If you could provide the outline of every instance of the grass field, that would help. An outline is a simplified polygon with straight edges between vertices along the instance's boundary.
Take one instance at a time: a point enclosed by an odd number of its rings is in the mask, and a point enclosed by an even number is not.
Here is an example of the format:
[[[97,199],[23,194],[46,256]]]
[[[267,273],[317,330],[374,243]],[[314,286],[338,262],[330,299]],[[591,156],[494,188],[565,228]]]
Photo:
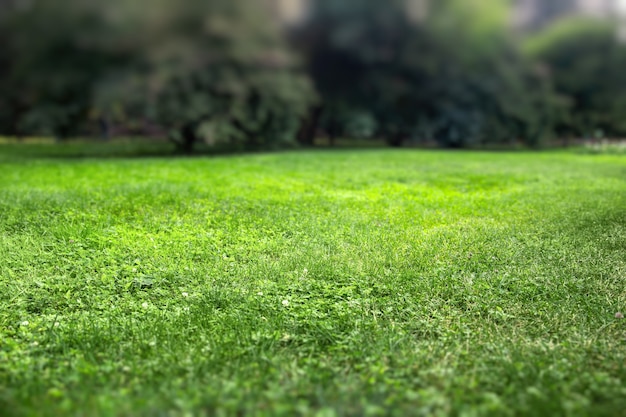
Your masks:
[[[626,415],[626,321],[615,316],[626,309],[626,157],[569,153],[510,153],[367,150],[302,152],[211,158],[63,158],[61,153],[39,156],[30,147],[0,146],[0,415],[40,415],[131,416],[138,415],[400,415]]]

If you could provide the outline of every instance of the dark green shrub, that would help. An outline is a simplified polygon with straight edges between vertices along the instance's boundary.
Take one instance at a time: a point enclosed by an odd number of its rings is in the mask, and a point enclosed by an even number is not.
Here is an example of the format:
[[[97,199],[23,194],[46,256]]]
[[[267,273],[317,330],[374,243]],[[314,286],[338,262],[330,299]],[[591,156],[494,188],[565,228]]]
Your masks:
[[[528,40],[527,47],[529,53],[544,65],[549,72],[556,91],[567,108],[558,121],[557,128],[560,135],[566,137],[589,137],[599,135],[622,137],[626,134],[626,79],[623,72],[626,67],[626,46],[618,40],[614,26],[601,21],[578,19],[567,19]]]
[[[314,96],[310,83],[289,52],[280,28],[269,14],[268,9],[258,2],[247,0],[216,0],[211,2],[191,1],[183,6],[168,4],[172,8],[167,26],[171,32],[165,38],[174,45],[168,51],[162,44],[155,47],[165,58],[150,63],[160,84],[156,100],[157,119],[170,133],[170,137],[186,151],[190,151],[195,143],[202,140],[209,144],[236,149],[262,149],[289,146],[295,142],[298,130],[308,109],[312,105]]]
[[[306,53],[308,68],[323,101],[319,125],[331,138],[340,135],[355,136],[355,120],[366,114],[368,129],[391,145],[399,146],[409,140],[437,141],[443,147],[455,147],[520,142],[537,147],[551,132],[555,109],[549,83],[522,54],[508,32],[505,2],[473,5],[457,0],[442,1],[432,4],[429,19],[421,20],[407,12],[407,2],[400,0],[385,2],[366,0],[351,0],[339,4],[331,0],[318,0],[313,15],[295,38]]]

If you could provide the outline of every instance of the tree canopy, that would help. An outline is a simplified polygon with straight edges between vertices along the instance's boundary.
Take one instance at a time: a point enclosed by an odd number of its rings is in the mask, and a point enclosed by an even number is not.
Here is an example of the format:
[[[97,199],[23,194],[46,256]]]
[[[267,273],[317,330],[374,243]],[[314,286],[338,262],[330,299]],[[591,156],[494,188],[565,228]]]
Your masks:
[[[0,20],[0,133],[11,135],[53,135],[60,139],[78,135],[108,135],[111,126],[141,133],[150,128],[189,151],[199,142],[236,149],[273,148],[313,143],[316,136],[382,139],[397,147],[407,142],[433,142],[449,147],[521,142],[535,147],[554,134],[582,136],[599,129],[609,134],[625,134],[624,122],[623,83],[624,47],[616,41],[610,25],[599,22],[581,24],[566,21],[531,37],[523,47],[510,30],[510,1],[446,0],[431,2],[412,0],[315,0],[304,20],[288,27],[274,17],[271,0],[151,1],[149,7],[141,0],[83,1],[33,0],[26,2],[4,1]],[[416,13],[416,5],[429,6]]]

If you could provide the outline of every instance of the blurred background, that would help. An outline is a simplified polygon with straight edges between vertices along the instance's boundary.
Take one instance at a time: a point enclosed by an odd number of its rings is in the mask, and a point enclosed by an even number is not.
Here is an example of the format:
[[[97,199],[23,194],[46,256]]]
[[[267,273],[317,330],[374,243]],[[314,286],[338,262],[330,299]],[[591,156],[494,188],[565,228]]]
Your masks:
[[[626,0],[126,0],[0,0],[0,136],[16,141],[45,136],[59,141],[85,137],[100,141],[131,136],[171,141],[183,153],[200,148],[239,150],[271,149],[366,141],[398,146],[436,146],[452,148],[493,146],[536,147],[626,137]]]

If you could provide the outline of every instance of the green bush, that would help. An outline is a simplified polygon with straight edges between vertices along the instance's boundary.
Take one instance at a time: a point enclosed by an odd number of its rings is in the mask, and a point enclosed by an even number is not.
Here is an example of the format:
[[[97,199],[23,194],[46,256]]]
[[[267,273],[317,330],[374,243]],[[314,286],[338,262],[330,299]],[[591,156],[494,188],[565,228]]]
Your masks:
[[[626,46],[617,40],[615,28],[610,24],[594,20],[576,19],[567,19],[528,40],[526,47],[531,56],[540,61],[548,70],[555,88],[566,108],[557,124],[558,134],[567,137],[581,137],[604,136],[623,137],[626,133],[626,78],[623,73],[626,66]]]
[[[93,106],[95,85],[110,69],[118,66],[128,58],[127,51],[118,44],[112,24],[105,19],[106,3],[68,0],[61,4],[53,0],[37,0],[14,7],[6,6],[6,10],[0,10],[0,98],[0,130],[11,135],[34,134],[52,135],[58,138],[64,138],[82,133]]]
[[[384,139],[391,145],[398,146],[409,140],[435,140],[443,147],[457,147],[522,141],[531,146],[540,145],[551,133],[555,110],[549,84],[524,56],[508,33],[505,1],[475,8],[457,0],[435,3],[427,20],[416,19],[407,13],[406,2],[399,0],[383,2],[368,0],[351,0],[341,4],[328,0],[321,0],[315,3],[313,16],[296,38],[306,53],[309,71],[322,98],[322,115],[319,126],[332,137],[343,135],[355,136],[355,124],[366,122],[371,134]]]
[[[153,69],[153,76],[159,80],[156,102],[157,119],[170,133],[170,137],[186,151],[190,151],[198,141],[203,140],[207,143],[237,149],[263,149],[289,146],[295,142],[298,130],[314,97],[309,81],[289,52],[280,28],[260,3],[247,0],[218,0],[210,2],[198,1],[187,3],[182,7],[175,4],[169,18],[170,33],[165,38],[172,46],[155,45],[162,59],[150,62]]]
[[[311,103],[312,91],[306,78],[288,69],[278,68],[226,68],[208,68],[203,72],[194,73],[173,77],[167,84],[157,99],[158,120],[170,131],[170,136],[182,149],[190,151],[196,142],[203,140],[210,145],[219,145],[234,149],[264,149],[290,146],[294,144],[299,126]]]

